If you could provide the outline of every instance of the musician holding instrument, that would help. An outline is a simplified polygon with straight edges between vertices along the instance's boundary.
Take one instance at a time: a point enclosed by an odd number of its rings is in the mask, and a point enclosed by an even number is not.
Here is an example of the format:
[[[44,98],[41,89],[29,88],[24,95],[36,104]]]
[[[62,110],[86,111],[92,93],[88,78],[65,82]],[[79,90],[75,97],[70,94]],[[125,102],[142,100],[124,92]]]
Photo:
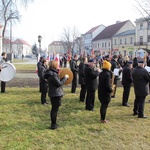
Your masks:
[[[83,57],[81,61],[80,60],[79,69],[79,83],[81,86],[79,100],[80,102],[84,102],[85,100],[86,95],[86,91],[85,80],[84,81],[85,75],[84,73],[85,69],[85,64],[87,64],[87,57]]]
[[[122,106],[130,107],[129,106],[128,101],[131,85],[132,81],[133,83],[132,72],[132,68],[133,70],[132,65],[132,61],[127,61],[126,65],[123,69],[122,74],[122,81],[123,89],[122,102]]]
[[[119,69],[117,76],[115,73],[114,76],[114,81],[112,81],[114,84],[115,85],[113,91],[113,95],[110,97],[115,98],[117,86],[117,83],[119,79],[119,73],[121,72],[122,68],[119,64],[117,60],[118,60],[118,56],[116,55],[114,55],[111,60],[110,62],[111,64],[111,70],[113,73],[115,69]]]
[[[2,52],[0,61],[0,65],[4,62],[7,62],[7,54],[4,52]],[[2,81],[1,82],[1,93],[5,93],[6,82]],[[0,68],[0,72],[2,68],[1,69],[1,65]]]
[[[63,89],[62,87],[69,77],[70,76],[66,74],[63,78],[60,79],[60,77],[58,73],[58,62],[54,60],[49,62],[49,70],[45,73],[44,78],[47,79],[48,83],[48,96],[50,97],[51,105],[52,105],[50,113],[51,123],[50,129],[52,129],[53,130],[58,128],[58,126],[56,122],[57,118],[57,117],[59,106],[61,106],[61,100],[64,94]]]
[[[111,77],[111,70],[110,72],[111,67],[111,63],[105,60],[103,61],[102,72],[100,72],[99,77],[98,95],[98,98],[101,104],[100,111],[100,122],[103,123],[108,123],[108,120],[105,119],[106,115],[107,107],[108,109],[108,104],[109,104],[111,100],[111,96],[112,88],[110,81]]]
[[[72,58],[70,66],[72,73],[73,71],[73,77],[71,89],[71,93],[76,93],[77,83],[78,69],[77,60],[78,62],[78,57],[75,53],[73,60]]]
[[[144,67],[145,63],[144,65],[144,60],[140,60],[139,62],[138,60],[138,66],[134,69],[132,74],[133,80],[134,90],[135,96],[133,113],[134,117],[136,115],[138,115],[138,118],[146,118],[148,117],[144,115],[144,109],[145,99],[148,94],[149,94],[149,90],[150,76],[148,72]]]
[[[85,105],[86,103],[85,109],[91,111],[93,111],[94,107],[95,97],[95,93],[98,87],[98,82],[97,78],[99,75],[100,69],[97,68],[95,63],[96,63],[94,59],[91,59],[87,62],[89,63],[85,65],[85,84],[87,92],[86,99]]]

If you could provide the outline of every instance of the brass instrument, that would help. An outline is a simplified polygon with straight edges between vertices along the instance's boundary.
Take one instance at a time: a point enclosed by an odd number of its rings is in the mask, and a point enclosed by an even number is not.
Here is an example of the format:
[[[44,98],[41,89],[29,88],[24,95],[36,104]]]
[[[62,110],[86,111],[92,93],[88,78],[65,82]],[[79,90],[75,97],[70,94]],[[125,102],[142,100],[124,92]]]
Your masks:
[[[66,74],[70,76],[69,77],[68,80],[64,83],[65,85],[70,84],[73,79],[73,74],[71,70],[66,68],[61,70],[60,71],[60,79],[62,79]]]
[[[112,77],[111,83],[112,91],[111,96],[112,98],[115,94],[116,86],[114,83],[115,76],[113,72]]]

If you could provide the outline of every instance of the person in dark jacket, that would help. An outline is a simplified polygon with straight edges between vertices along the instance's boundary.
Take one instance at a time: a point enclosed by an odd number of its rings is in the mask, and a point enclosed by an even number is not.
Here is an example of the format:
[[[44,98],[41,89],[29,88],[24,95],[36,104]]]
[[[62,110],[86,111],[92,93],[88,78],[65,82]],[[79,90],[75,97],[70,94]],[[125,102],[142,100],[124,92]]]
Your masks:
[[[133,62],[133,68],[136,68],[138,66],[138,62],[137,57],[134,57]]]
[[[7,56],[6,52],[2,52],[1,57],[2,55],[2,57],[0,61],[0,66],[3,62],[7,62]],[[1,82],[1,93],[5,93],[6,82],[2,81]],[[0,70],[1,70],[1,69],[0,68]]]
[[[86,88],[84,79],[85,75],[84,73],[85,69],[85,65],[87,62],[87,57],[83,57],[79,65],[79,83],[81,86],[80,94],[79,99],[79,101],[84,102],[86,94]]]
[[[95,95],[95,91],[96,91],[98,87],[98,83],[97,78],[99,75],[99,71],[101,71],[94,66],[96,66],[94,60],[95,59],[90,59],[88,62],[88,64],[86,64],[85,69],[85,84],[87,92],[86,99],[86,105],[85,109],[91,111],[93,111],[94,107]]]
[[[133,115],[138,115],[138,118],[147,118],[147,116],[144,116],[144,109],[145,99],[146,97],[149,93],[149,88],[150,76],[148,72],[144,67],[144,61],[140,61],[139,60],[138,65],[133,71],[132,75],[133,79],[134,91],[135,95],[134,106],[133,113],[134,111]]]
[[[111,77],[111,73],[110,69],[111,67],[111,63],[105,60],[104,59],[102,72],[99,75],[99,79],[98,94],[98,99],[99,99],[101,104],[100,111],[100,118],[101,116],[100,121],[102,123],[108,123],[108,120],[105,119],[106,115],[107,107],[108,109],[108,104],[109,104],[111,100],[111,96],[112,88],[110,83]]]
[[[122,68],[119,64],[117,60],[118,60],[118,59],[117,55],[114,55],[110,62],[111,64],[111,71],[114,72],[114,69],[119,69],[119,72],[117,73],[121,73]],[[115,98],[117,88],[117,84],[119,79],[119,74],[117,75],[115,75],[114,79],[114,83],[115,87],[113,93],[114,94],[110,97]]]
[[[41,88],[40,77],[42,64],[43,57],[40,57],[40,58],[37,64],[37,72],[39,79],[39,92],[41,92]]]
[[[63,89],[62,87],[65,82],[66,82],[69,77],[70,76],[66,75],[61,80],[58,74],[58,62],[54,60],[52,61],[50,61],[49,65],[49,69],[46,74],[45,72],[44,78],[47,79],[48,83],[48,89],[49,87],[48,94],[49,98],[50,96],[51,105],[52,105],[50,113],[51,123],[51,127],[49,128],[54,129],[56,129],[58,126],[56,122],[57,118],[57,116],[58,110],[60,105],[61,107],[61,100],[64,94]]]
[[[77,54],[76,56],[75,54],[74,57],[71,61],[70,67],[73,74],[73,77],[71,89],[71,93],[75,93],[76,92],[77,82],[78,68],[77,64],[78,58]]]
[[[48,60],[44,59],[40,62],[42,62],[41,70],[40,71],[40,76],[39,74],[40,78],[41,92],[41,104],[46,105],[49,103],[46,101],[47,89],[47,81],[44,77],[44,75],[47,69],[48,69],[47,66],[47,61]]]
[[[132,75],[132,61],[128,61],[126,65],[123,69],[122,74],[122,79],[123,91],[122,102],[122,106],[126,106],[129,107],[128,100],[130,91],[131,83],[133,82]]]

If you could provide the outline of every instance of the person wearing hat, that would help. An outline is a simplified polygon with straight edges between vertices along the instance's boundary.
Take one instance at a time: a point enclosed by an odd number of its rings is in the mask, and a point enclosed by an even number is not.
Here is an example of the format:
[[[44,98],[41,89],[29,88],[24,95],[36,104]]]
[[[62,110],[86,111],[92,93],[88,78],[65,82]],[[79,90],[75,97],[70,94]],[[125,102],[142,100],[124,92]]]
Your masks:
[[[129,107],[128,100],[130,91],[131,83],[133,82],[132,75],[132,61],[127,61],[126,65],[123,69],[122,74],[122,81],[123,89],[122,102],[122,106],[124,106]]]
[[[102,72],[99,75],[99,79],[98,94],[98,98],[101,104],[100,111],[100,118],[101,116],[100,121],[102,123],[106,123],[109,121],[105,119],[106,115],[107,107],[108,109],[108,104],[110,103],[111,99],[112,88],[110,83],[111,77],[111,70],[110,72],[111,67],[111,63],[105,60],[104,60],[102,68]]]
[[[114,72],[114,69],[119,69],[119,73],[121,73],[122,67],[119,65],[118,60],[118,56],[116,55],[114,55],[111,60],[110,62],[111,64],[111,71]],[[113,80],[115,87],[113,93],[114,94],[110,97],[115,98],[116,93],[117,85],[119,78],[119,74],[114,76],[114,82]],[[112,77],[113,79],[113,76]]]
[[[97,78],[99,75],[99,73],[100,69],[96,68],[95,60],[94,59],[90,59],[88,62],[88,64],[85,64],[85,69],[84,73],[85,75],[84,80],[85,78],[85,84],[87,92],[85,106],[86,104],[85,108],[86,110],[93,111],[94,107],[95,97],[95,91],[96,91],[98,87],[98,83]]]
[[[39,92],[41,92],[41,86],[42,86],[40,81],[40,77],[42,64],[43,57],[40,57],[40,58],[37,64],[37,72],[39,79]]]
[[[138,118],[146,118],[148,117],[144,115],[144,109],[145,99],[146,97],[149,93],[149,88],[150,76],[148,72],[144,67],[144,62],[145,61],[142,60],[138,61],[138,66],[134,69],[132,74],[133,80],[134,90],[135,96],[133,113],[134,117],[136,115],[138,115]]]

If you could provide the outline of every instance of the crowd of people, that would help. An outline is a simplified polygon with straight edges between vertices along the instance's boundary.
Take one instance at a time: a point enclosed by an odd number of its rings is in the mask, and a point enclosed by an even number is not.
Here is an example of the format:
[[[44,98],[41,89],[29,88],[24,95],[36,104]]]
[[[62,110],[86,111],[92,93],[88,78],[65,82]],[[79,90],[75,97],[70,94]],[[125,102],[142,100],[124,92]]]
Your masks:
[[[150,76],[149,72],[145,69],[145,65],[150,66],[149,59],[147,56],[147,60],[143,59],[139,60],[135,57],[132,61],[129,56],[122,57],[122,55],[112,55],[114,56],[107,55],[103,56],[99,55],[97,56],[93,55],[89,56],[80,56],[74,55],[70,61],[70,69],[73,74],[73,79],[71,85],[71,93],[76,93],[76,89],[78,84],[80,84],[79,102],[85,102],[85,110],[92,111],[94,110],[94,107],[96,90],[98,90],[98,98],[101,104],[100,109],[100,123],[107,123],[110,121],[106,119],[106,114],[108,106],[111,100],[111,98],[115,98],[116,96],[118,81],[121,80],[122,85],[123,89],[122,98],[122,106],[130,107],[128,101],[130,93],[131,86],[133,85],[134,89],[135,98],[134,102],[133,115],[137,115],[139,119],[140,118],[148,118],[144,114],[144,109],[145,99],[149,92],[149,88]],[[59,76],[58,66],[58,62],[54,60],[50,61],[48,67],[46,60],[47,59],[41,58],[37,64],[38,69],[39,83],[39,90],[41,93],[41,104],[47,105],[46,96],[47,92],[50,99],[52,105],[50,113],[51,123],[51,129],[55,129],[58,127],[56,122],[57,118],[58,109],[61,104],[61,100],[64,94],[62,87],[69,77],[67,73],[61,80]],[[64,66],[61,64],[62,67],[66,67],[68,62],[64,62]],[[67,61],[67,55],[64,55],[64,56]]]

